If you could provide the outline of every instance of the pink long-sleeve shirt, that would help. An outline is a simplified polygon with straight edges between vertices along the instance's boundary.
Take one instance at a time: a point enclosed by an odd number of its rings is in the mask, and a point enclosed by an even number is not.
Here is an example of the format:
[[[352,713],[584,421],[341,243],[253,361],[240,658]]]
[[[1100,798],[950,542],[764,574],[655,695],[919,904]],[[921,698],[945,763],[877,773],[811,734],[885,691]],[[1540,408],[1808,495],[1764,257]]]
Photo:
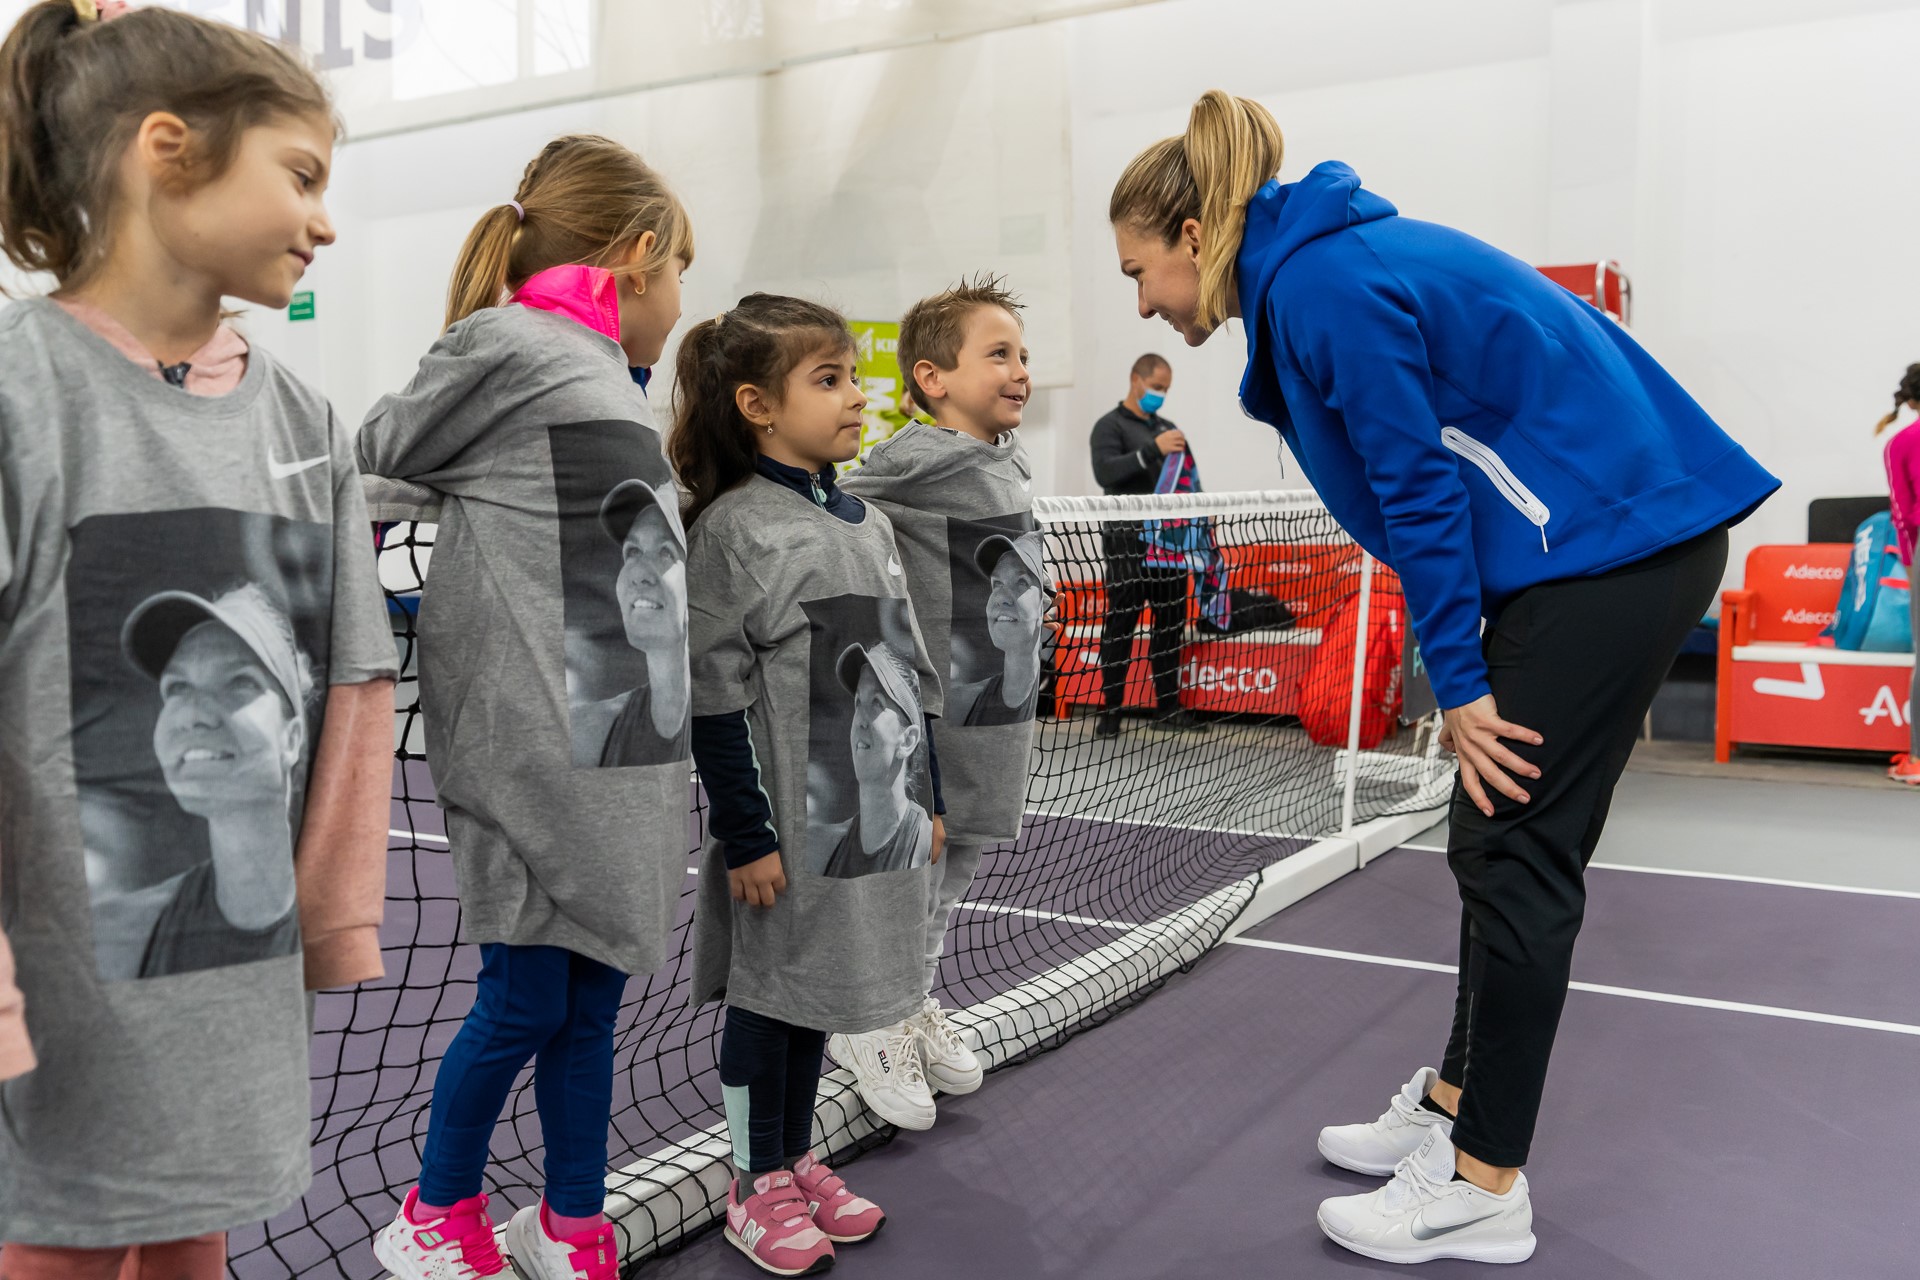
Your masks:
[[[1885,459],[1890,491],[1892,519],[1897,533],[1899,552],[1902,562],[1910,566],[1914,563],[1916,544],[1920,539],[1920,419],[1893,435],[1886,448]]]

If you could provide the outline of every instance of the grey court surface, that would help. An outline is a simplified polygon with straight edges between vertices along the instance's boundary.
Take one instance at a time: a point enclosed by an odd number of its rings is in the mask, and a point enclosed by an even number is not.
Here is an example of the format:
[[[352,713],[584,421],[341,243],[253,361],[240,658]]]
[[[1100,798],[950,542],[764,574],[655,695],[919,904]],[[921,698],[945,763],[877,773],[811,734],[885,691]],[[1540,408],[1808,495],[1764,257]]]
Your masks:
[[[1313,1148],[1319,1125],[1373,1118],[1399,1083],[1439,1056],[1450,1017],[1458,906],[1442,853],[1408,849],[1389,854],[1220,949],[1131,1012],[1031,1062],[994,1075],[976,1096],[944,1101],[937,1128],[897,1140],[846,1168],[850,1183],[893,1215],[879,1240],[845,1250],[838,1271],[924,1277],[1221,1277],[1488,1274],[1488,1269],[1444,1262],[1407,1272],[1337,1250],[1313,1226],[1316,1201],[1374,1184],[1324,1165]],[[1912,1135],[1920,1125],[1920,1094],[1911,1085],[1920,1036],[1920,898],[1603,868],[1591,872],[1591,903],[1531,1168],[1540,1251],[1520,1272],[1576,1280],[1635,1277],[1912,1277]],[[1920,808],[1903,795],[1852,828],[1855,848],[1837,849],[1825,796],[1756,796],[1742,784],[1628,778],[1601,859],[1659,853],[1687,814],[1718,865],[1737,865],[1743,841],[1767,850],[1769,878],[1816,880],[1835,864],[1897,872],[1900,847],[1920,861]],[[643,1272],[664,1278],[747,1276],[752,1270],[721,1237],[711,1235]],[[1798,834],[1797,862],[1776,856]]]

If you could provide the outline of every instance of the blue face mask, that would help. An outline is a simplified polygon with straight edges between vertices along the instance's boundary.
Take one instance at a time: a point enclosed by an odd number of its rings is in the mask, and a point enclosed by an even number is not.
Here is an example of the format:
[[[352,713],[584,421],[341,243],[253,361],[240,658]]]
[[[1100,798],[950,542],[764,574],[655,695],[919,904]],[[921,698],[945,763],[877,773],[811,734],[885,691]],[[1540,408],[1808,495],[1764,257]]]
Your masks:
[[[1139,403],[1142,411],[1151,416],[1165,403],[1166,395],[1157,391],[1147,390],[1141,395]]]

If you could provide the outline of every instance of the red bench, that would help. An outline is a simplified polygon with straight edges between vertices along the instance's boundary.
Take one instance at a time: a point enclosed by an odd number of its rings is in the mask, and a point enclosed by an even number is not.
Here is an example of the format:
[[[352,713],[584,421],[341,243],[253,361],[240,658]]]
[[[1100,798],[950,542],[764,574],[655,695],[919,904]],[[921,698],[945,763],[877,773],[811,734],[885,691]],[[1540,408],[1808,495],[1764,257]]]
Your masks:
[[[1746,744],[1853,749],[1893,753],[1907,749],[1912,708],[1907,698],[1914,655],[1837,650],[1813,643],[1834,617],[1852,546],[1844,543],[1758,546],[1747,557],[1744,588],[1724,592],[1719,644],[1715,759],[1727,763],[1735,746]]]

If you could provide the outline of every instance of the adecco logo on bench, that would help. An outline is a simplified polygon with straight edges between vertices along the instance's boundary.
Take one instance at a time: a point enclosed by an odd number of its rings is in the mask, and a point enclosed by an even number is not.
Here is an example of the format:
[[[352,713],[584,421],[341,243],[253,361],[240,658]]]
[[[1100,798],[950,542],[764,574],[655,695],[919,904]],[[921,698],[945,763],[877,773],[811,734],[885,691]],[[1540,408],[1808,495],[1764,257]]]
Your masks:
[[[1787,567],[1783,572],[1783,577],[1788,579],[1838,582],[1844,579],[1846,570],[1844,566],[1819,566],[1807,564],[1795,564]]]
[[[1242,667],[1231,664],[1219,665],[1190,661],[1185,664],[1182,674],[1182,686],[1213,692],[1235,692],[1271,694],[1277,691],[1279,680],[1277,673],[1270,667]]]
[[[1805,625],[1818,625],[1824,627],[1832,624],[1837,618],[1837,611],[1814,611],[1801,608],[1784,611],[1781,617],[1782,623]]]

